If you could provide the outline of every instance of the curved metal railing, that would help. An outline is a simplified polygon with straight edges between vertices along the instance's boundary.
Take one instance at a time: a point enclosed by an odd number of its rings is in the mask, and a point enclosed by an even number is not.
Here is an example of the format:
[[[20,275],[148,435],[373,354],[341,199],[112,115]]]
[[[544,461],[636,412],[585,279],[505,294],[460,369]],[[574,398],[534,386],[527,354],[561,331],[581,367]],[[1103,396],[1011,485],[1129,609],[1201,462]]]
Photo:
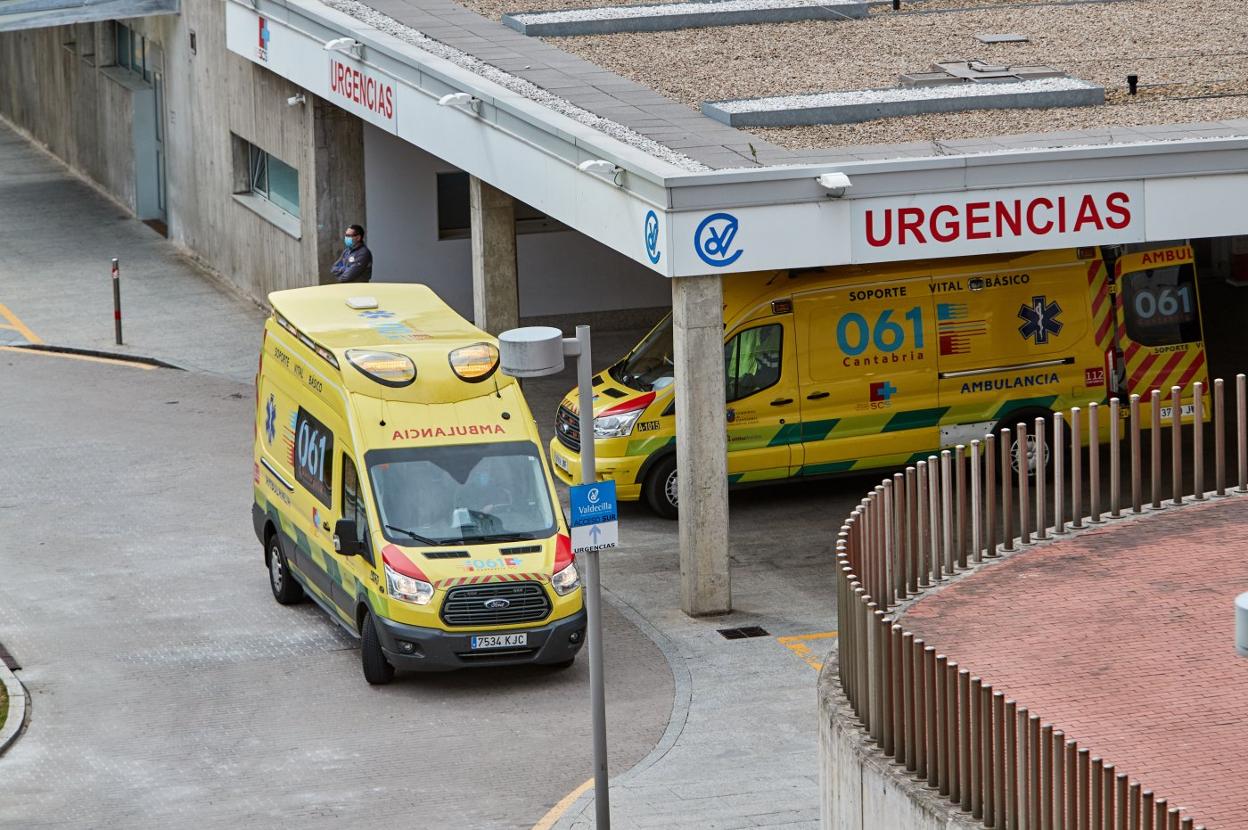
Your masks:
[[[1224,383],[1214,380],[1211,403],[1202,383],[1192,385],[1186,428],[1182,389],[1172,386],[1168,402],[1155,390],[1145,402],[1133,394],[1124,413],[1118,399],[1052,414],[1053,442],[1045,441],[1049,420],[1043,417],[934,455],[880,482],[850,515],[837,537],[837,560],[839,680],[850,705],[879,750],[990,829],[1063,830],[1192,830],[1195,820],[1048,722],[985,682],[895,621],[899,605],[978,563],[1065,532],[1154,508],[1227,495]],[[1236,379],[1238,492],[1248,491],[1248,398],[1242,373]],[[1015,476],[1011,470],[1024,456],[1041,459],[1052,451],[1052,496],[1045,475]],[[1213,431],[1214,490],[1205,492],[1206,430]],[[1145,413],[1149,422],[1149,486],[1145,502],[1143,438]],[[1163,421],[1170,427],[1169,490],[1164,488]],[[1184,430],[1191,435],[1191,486],[1185,489]],[[1123,442],[1127,445],[1130,501],[1123,503]],[[1102,440],[1107,441],[1108,470],[1102,478]]]

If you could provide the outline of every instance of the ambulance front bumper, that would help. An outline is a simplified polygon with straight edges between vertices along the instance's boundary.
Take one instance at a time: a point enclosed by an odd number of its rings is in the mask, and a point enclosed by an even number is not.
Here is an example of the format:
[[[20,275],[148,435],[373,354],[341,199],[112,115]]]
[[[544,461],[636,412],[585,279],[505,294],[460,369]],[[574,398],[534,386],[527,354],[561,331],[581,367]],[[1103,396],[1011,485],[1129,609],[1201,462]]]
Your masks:
[[[640,466],[645,461],[644,457],[613,457],[607,456],[595,458],[596,476],[598,481],[615,480],[617,485],[617,498],[621,501],[637,501],[640,497],[641,486],[637,479]],[[581,483],[581,466],[579,454],[563,445],[558,439],[554,438],[550,440],[549,449],[554,475],[568,487]]]
[[[585,643],[586,615],[583,608],[575,613],[542,626],[523,629],[527,642],[521,647],[487,648],[473,649],[473,636],[487,634],[515,634],[522,630],[452,632],[407,625],[375,617],[384,655],[397,669],[413,671],[442,671],[482,666],[561,663],[574,657]]]

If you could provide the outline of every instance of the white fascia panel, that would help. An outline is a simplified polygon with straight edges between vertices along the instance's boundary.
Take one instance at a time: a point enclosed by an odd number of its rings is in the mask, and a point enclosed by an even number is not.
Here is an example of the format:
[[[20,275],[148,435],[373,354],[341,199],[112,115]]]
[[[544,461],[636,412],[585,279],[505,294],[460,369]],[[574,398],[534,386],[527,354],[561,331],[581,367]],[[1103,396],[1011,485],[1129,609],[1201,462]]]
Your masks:
[[[1187,177],[1146,181],[1144,187],[1148,205],[1146,220],[1146,236],[1148,241],[1158,241],[1217,236],[1236,236],[1248,234],[1248,174]]]

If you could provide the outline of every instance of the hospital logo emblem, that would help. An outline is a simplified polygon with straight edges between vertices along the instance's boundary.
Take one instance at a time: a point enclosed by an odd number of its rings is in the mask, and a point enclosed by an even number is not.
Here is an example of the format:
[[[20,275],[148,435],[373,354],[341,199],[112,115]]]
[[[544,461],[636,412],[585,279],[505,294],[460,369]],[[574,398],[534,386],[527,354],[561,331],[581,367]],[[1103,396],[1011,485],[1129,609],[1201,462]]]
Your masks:
[[[661,256],[658,243],[659,231],[659,224],[657,215],[655,211],[651,210],[646,215],[644,225],[644,237],[647,256],[652,264],[658,264]]]
[[[1017,316],[1024,321],[1017,330],[1024,339],[1030,339],[1037,345],[1044,345],[1048,343],[1050,334],[1058,336],[1064,324],[1058,319],[1063,310],[1056,301],[1049,301],[1044,295],[1033,297],[1030,304],[1023,304],[1020,308]]]
[[[743,253],[743,249],[734,245],[740,226],[739,220],[731,214],[720,212],[706,216],[698,226],[694,235],[694,243],[695,251],[704,262],[714,267],[726,267],[737,261]]]
[[[266,18],[258,17],[258,44],[256,53],[258,60],[268,62],[268,49],[271,37]]]

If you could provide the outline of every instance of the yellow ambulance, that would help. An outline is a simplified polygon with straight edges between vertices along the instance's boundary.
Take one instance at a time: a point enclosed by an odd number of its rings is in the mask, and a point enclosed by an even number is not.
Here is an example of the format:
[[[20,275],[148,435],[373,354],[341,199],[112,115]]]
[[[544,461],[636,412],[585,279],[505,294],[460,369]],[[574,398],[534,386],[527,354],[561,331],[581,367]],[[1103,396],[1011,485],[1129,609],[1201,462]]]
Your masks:
[[[292,604],[308,597],[362,642],[362,670],[369,684],[388,683],[396,669],[429,670],[525,663],[571,665],[585,638],[585,616],[577,567],[535,423],[515,379],[501,375],[496,340],[461,318],[424,285],[346,284],[281,291],[268,295],[274,312],[266,323],[256,386],[253,524],[263,548],[272,593],[279,603]]]
[[[724,279],[728,472],[732,484],[830,475],[904,466],[932,453],[1034,417],[1091,401],[1160,389],[1168,402],[1170,386],[1207,380],[1193,252],[1186,243],[1135,251],[1092,247],[996,256],[732,275]],[[670,315],[619,361],[593,379],[597,478],[615,480],[621,500],[643,499],[658,514],[673,517],[677,509],[672,333]],[[559,405],[550,452],[558,477],[566,483],[580,480],[577,395],[574,389]]]

